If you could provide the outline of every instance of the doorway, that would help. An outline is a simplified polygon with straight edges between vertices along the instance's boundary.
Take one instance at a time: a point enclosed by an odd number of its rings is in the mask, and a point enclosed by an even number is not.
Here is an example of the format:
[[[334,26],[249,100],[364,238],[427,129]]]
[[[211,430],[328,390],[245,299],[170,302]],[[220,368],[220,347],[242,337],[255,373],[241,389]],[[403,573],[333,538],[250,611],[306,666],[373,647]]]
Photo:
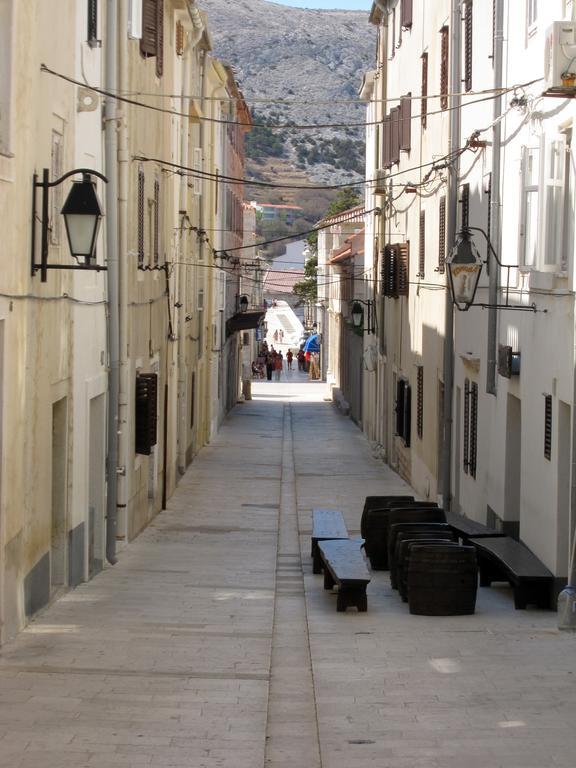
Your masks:
[[[51,512],[50,584],[51,593],[66,583],[66,533],[67,471],[67,398],[65,397],[52,404],[52,487]]]
[[[505,476],[503,522],[503,532],[515,538],[519,538],[521,499],[521,460],[522,456],[521,435],[522,430],[521,423],[521,400],[513,395],[507,394],[506,433]]]
[[[106,453],[105,436],[106,415],[105,406],[105,395],[103,394],[91,399],[89,406],[89,478],[88,501],[88,575],[90,579],[102,569],[104,556],[104,544],[105,490],[104,482],[105,474],[105,457]]]

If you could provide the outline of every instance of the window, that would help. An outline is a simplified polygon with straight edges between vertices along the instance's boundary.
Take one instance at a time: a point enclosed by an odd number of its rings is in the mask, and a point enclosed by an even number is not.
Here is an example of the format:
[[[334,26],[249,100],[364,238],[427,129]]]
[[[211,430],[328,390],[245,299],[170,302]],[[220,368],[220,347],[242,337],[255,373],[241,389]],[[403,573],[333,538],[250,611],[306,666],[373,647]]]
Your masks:
[[[422,62],[421,81],[421,127],[425,130],[427,123],[427,105],[428,83],[428,52],[423,53],[421,58]]]
[[[411,148],[411,106],[412,102],[410,93],[400,99],[400,150],[409,152]]]
[[[473,5],[472,0],[466,0],[465,7],[464,34],[464,82],[466,91],[472,90],[472,57],[473,35],[473,29],[472,25],[473,21]]]
[[[439,216],[438,229],[439,233],[438,252],[438,263],[437,270],[440,274],[445,272],[446,246],[446,197],[442,196],[440,199],[439,208]]]
[[[412,28],[413,10],[413,0],[401,0],[401,25],[404,30]]]
[[[145,374],[137,374],[136,379],[135,412],[135,452],[144,455],[150,455],[152,448],[157,443],[157,373],[147,373]]]
[[[423,278],[425,275],[425,240],[426,236],[425,217],[425,211],[421,211],[419,221],[419,269],[417,277]]]
[[[544,456],[547,460],[551,460],[552,436],[552,395],[545,395],[544,433]]]
[[[97,47],[99,43],[98,36],[98,0],[88,0],[87,36],[87,42],[90,47]]]
[[[424,371],[423,366],[418,366],[417,369],[417,435],[421,440],[423,436],[423,406],[424,384]]]
[[[527,26],[528,32],[532,31],[537,22],[538,10],[538,0],[526,0],[526,6],[527,10],[526,14],[527,22]]]
[[[184,26],[181,21],[177,21],[175,28],[175,50],[177,55],[182,56],[184,52],[184,41],[185,39]]]
[[[390,141],[391,155],[390,159],[392,164],[398,164],[400,160],[401,133],[400,132],[401,108],[399,106],[392,109],[390,113]]]
[[[145,192],[145,177],[143,169],[139,169],[138,173],[137,196],[137,239],[138,267],[141,268],[144,266],[145,254],[145,218],[144,214]]]
[[[403,378],[398,380],[397,385],[396,410],[396,434],[404,440],[406,447],[410,447],[411,425],[411,388],[407,380]]]
[[[142,36],[140,42],[140,52],[145,57],[156,57],[156,73],[158,77],[162,76],[163,70],[163,0],[143,0],[142,9]]]
[[[571,136],[568,132],[563,134],[543,135],[538,147],[524,147],[522,157],[522,183],[520,231],[520,256],[522,265],[546,271],[565,268],[569,257],[569,248],[573,246],[572,224],[564,221],[567,213],[569,219],[574,217],[573,204],[573,174],[569,149]]]
[[[449,74],[448,70],[449,64],[449,30],[448,26],[444,26],[440,31],[441,37],[441,51],[440,74],[440,92],[441,96],[440,101],[441,110],[446,110],[448,107],[448,90]]]
[[[478,391],[477,383],[465,379],[464,398],[464,428],[463,451],[463,468],[465,473],[470,474],[471,477],[476,478],[477,442]]]
[[[402,296],[408,296],[409,278],[409,241],[403,243],[394,245],[387,245],[384,250],[382,264],[382,292],[384,296],[395,298]]]

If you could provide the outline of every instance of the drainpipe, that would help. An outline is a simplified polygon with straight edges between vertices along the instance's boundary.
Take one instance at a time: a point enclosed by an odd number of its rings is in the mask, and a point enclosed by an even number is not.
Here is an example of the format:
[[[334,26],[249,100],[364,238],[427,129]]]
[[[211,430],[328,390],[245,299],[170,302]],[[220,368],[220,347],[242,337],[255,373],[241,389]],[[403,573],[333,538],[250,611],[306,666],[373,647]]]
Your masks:
[[[122,509],[127,516],[130,476],[128,472],[129,456],[129,431],[128,426],[130,422],[128,411],[130,400],[131,379],[128,352],[129,347],[128,334],[128,290],[130,263],[128,241],[128,205],[130,162],[128,134],[128,106],[123,104],[120,108],[121,118],[118,123],[118,152],[119,198],[118,202],[119,216],[119,251],[121,255],[118,268],[119,342],[119,390],[118,423],[119,465],[117,509]],[[122,92],[129,91],[128,63],[129,53],[129,44],[127,39],[128,21],[128,0],[119,0],[120,37],[119,54],[119,85]]]
[[[496,252],[500,254],[500,203],[501,159],[501,130],[502,96],[498,95],[494,99],[493,115],[494,119],[491,172],[491,200],[490,204],[491,224],[489,235],[491,244]],[[487,350],[487,369],[486,392],[496,396],[497,343],[498,327],[497,323],[498,311],[495,306],[498,302],[498,290],[500,278],[500,267],[489,254],[490,271],[489,276],[489,302],[488,327]],[[504,0],[496,0],[495,11],[494,66],[494,89],[501,88],[503,79],[503,32]]]
[[[106,547],[106,558],[110,564],[116,564],[117,504],[118,476],[118,411],[119,377],[118,253],[118,217],[117,202],[118,198],[117,139],[117,114],[116,99],[110,98],[105,101],[104,114],[105,172],[109,182],[105,187],[107,225],[106,234],[108,303],[109,322],[108,327],[109,369],[107,435],[107,503]],[[107,91],[116,92],[118,63],[117,54],[117,0],[107,0],[106,18],[105,69],[105,87]]]
[[[443,369],[444,381],[444,413],[442,459],[442,487],[443,507],[447,511],[451,508],[452,498],[451,493],[453,401],[454,361],[454,308],[451,293],[447,288],[446,293],[445,312],[444,365]],[[449,153],[460,149],[461,116],[460,111],[461,99],[459,95],[461,88],[461,0],[452,0],[451,13],[450,90],[450,120]],[[456,226],[458,210],[458,189],[459,161],[457,157],[450,165],[448,175],[447,239],[450,244],[456,243]]]

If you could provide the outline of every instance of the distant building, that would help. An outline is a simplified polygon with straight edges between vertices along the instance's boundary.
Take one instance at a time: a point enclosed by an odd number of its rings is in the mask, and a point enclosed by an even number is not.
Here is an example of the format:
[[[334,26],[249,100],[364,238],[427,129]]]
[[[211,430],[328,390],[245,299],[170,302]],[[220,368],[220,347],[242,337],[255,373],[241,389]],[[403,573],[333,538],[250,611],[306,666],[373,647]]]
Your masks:
[[[251,205],[259,215],[262,221],[282,221],[288,225],[293,224],[296,217],[303,209],[299,206],[277,204],[259,203],[252,201]]]

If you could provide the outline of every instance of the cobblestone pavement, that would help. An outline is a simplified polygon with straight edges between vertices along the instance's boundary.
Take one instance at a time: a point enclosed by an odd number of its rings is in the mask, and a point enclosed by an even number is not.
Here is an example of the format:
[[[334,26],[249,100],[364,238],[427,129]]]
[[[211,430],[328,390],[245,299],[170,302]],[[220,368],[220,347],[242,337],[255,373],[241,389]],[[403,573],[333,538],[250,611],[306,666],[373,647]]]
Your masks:
[[[322,589],[322,577],[312,575],[310,556],[311,508],[318,506],[342,508],[350,531],[357,534],[364,495],[407,491],[405,484],[371,454],[370,446],[356,427],[322,399],[323,385],[304,382],[295,371],[288,383],[255,382],[252,401],[237,406],[215,439],[194,461],[167,508],[137,540],[121,551],[119,563],[58,600],[0,652],[0,766],[14,768],[141,768],[467,768],[573,768],[576,764],[576,636],[556,631],[556,614],[537,610],[515,611],[509,588],[480,588],[475,616],[442,618],[412,616],[389,585],[388,573],[375,572],[368,589],[368,613],[336,613],[334,596]]]

